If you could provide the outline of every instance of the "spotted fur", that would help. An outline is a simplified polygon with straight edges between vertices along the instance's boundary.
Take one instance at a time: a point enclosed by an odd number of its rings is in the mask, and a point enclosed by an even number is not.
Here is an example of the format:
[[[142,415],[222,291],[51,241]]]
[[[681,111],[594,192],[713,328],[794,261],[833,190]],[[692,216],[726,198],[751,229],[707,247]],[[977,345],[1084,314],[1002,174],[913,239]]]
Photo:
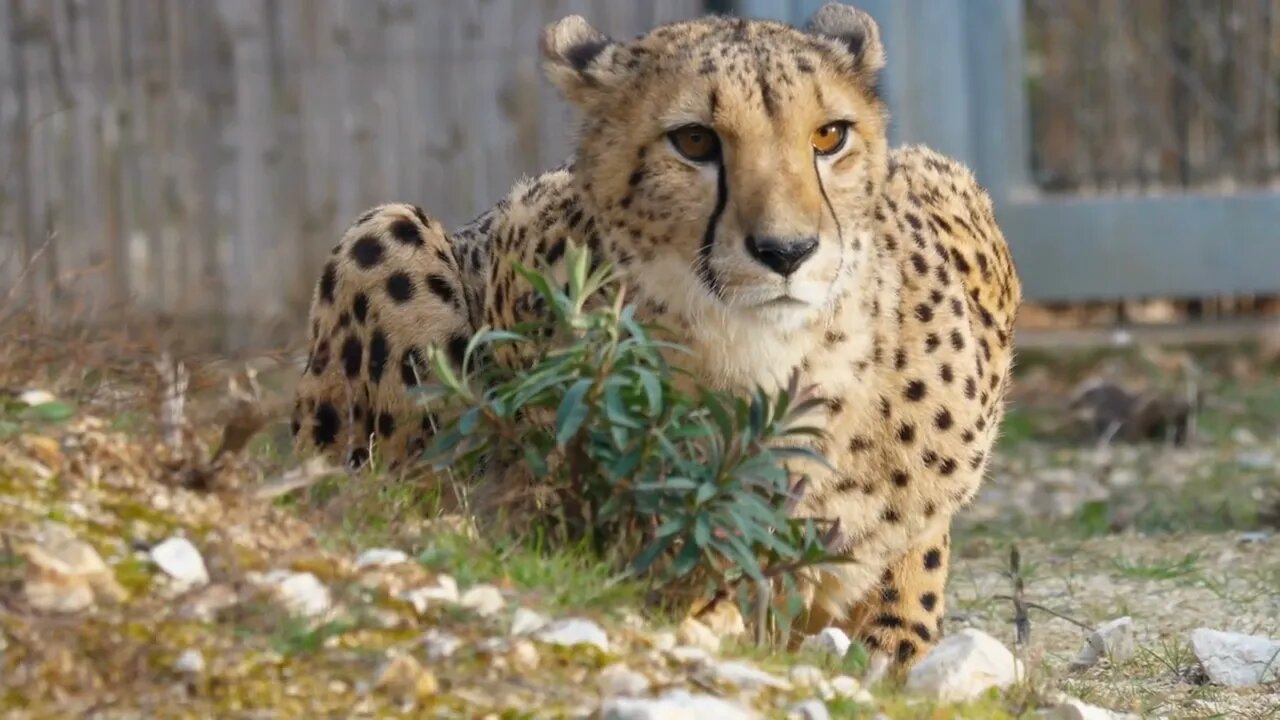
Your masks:
[[[670,327],[693,355],[676,359],[705,384],[730,391],[779,387],[795,368],[826,397],[819,419],[827,435],[818,445],[836,471],[796,467],[814,476],[798,513],[839,519],[849,563],[827,568],[809,587],[808,629],[840,622],[882,656],[905,668],[941,636],[951,519],[979,488],[1003,412],[1021,287],[987,195],[966,168],[923,147],[887,148],[885,107],[876,90],[883,54],[876,25],[866,13],[832,2],[801,29],[773,22],[714,17],[666,25],[626,43],[607,38],[575,15],[548,26],[541,42],[546,74],[581,113],[577,151],[568,165],[518,184],[494,208],[452,234],[413,204],[374,207],[351,226],[320,273],[311,311],[311,350],[297,396],[294,429],[299,449],[333,452],[359,463],[372,451],[400,459],[434,429],[411,404],[407,390],[423,378],[426,347],[441,346],[457,357],[478,326],[507,327],[542,310],[512,264],[549,261],[563,274],[563,251],[570,239],[615,262],[642,317]],[[677,150],[668,133],[692,123],[713,130],[721,148],[713,162],[692,162]],[[834,121],[848,121],[839,152],[821,156],[810,143],[814,130]],[[784,274],[776,252],[792,253]]]

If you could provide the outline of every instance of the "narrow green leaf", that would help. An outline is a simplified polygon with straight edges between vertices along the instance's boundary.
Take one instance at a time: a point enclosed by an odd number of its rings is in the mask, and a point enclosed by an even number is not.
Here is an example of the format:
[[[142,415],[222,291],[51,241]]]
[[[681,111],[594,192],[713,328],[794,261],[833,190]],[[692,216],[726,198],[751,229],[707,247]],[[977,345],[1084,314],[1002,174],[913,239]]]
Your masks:
[[[74,416],[75,412],[74,407],[57,400],[32,406],[27,409],[24,414],[39,420],[49,422],[62,422]]]
[[[659,556],[666,552],[676,539],[675,534],[657,537],[632,561],[633,572],[637,574],[643,573],[649,569]]]
[[[708,516],[704,513],[700,513],[697,517],[694,526],[694,542],[700,547],[705,547],[709,544],[711,536],[711,524]]]
[[[576,434],[587,417],[589,409],[585,400],[586,394],[592,385],[593,380],[584,378],[574,383],[565,394],[558,408],[556,423],[556,442],[559,447],[563,447],[572,436]]]
[[[661,382],[653,372],[643,368],[636,368],[634,372],[643,386],[648,403],[650,415],[656,416],[661,413],[663,406],[663,402]]]

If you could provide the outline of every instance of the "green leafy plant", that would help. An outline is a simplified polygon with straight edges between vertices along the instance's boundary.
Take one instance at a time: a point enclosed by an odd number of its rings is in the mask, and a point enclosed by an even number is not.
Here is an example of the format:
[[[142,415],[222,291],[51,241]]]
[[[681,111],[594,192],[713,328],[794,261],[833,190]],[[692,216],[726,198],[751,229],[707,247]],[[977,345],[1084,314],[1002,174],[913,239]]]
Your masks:
[[[822,402],[798,386],[798,374],[776,395],[757,390],[744,398],[676,381],[683,375],[667,358],[688,350],[658,338],[662,329],[640,323],[608,266],[595,267],[586,251],[572,247],[566,252],[567,282],[560,287],[550,276],[520,266],[518,270],[533,289],[538,318],[508,330],[481,330],[468,344],[459,370],[435,347],[428,354],[433,384],[421,386],[422,399],[441,422],[425,457],[437,467],[463,477],[478,476],[502,486],[502,511],[524,512],[530,526],[568,543],[582,542],[623,563],[626,574],[651,580],[659,601],[733,597],[745,607],[754,599],[759,617],[779,586],[784,591],[781,615],[796,613],[795,574],[814,564],[839,561],[831,552],[840,531],[832,523],[792,516],[808,479],[791,477],[783,461],[804,461],[824,466],[823,458],[804,443],[821,431],[803,424],[804,416]],[[512,480],[511,467],[524,469],[522,480]]]

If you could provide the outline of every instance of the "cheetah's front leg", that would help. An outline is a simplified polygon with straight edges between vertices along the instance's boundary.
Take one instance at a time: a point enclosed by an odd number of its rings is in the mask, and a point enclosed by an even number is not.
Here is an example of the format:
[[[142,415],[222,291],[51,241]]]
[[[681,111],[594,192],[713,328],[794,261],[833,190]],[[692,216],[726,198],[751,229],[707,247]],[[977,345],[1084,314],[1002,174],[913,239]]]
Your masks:
[[[856,605],[838,626],[867,647],[873,658],[872,675],[876,675],[888,665],[896,671],[904,671],[933,647],[942,636],[945,588],[949,567],[950,534],[948,525],[944,525],[925,536],[885,570],[879,586]]]

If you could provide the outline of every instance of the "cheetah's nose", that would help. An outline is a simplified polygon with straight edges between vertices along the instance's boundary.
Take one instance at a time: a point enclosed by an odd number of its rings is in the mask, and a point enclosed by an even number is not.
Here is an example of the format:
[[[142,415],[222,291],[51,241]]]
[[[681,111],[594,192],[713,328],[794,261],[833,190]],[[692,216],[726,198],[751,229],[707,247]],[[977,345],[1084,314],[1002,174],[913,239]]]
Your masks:
[[[787,239],[775,237],[756,237],[750,234],[746,239],[746,247],[751,256],[775,272],[785,277],[790,276],[805,261],[814,254],[818,246],[818,239],[814,237]]]

